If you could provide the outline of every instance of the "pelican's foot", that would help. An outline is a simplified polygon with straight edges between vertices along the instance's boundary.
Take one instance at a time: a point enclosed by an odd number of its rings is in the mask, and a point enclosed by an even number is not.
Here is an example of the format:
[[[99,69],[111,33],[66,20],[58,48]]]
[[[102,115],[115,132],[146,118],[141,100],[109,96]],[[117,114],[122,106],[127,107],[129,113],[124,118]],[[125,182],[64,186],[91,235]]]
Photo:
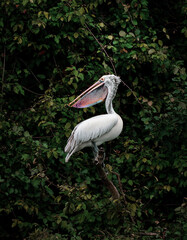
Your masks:
[[[105,153],[103,148],[100,148],[96,154],[95,153],[94,164],[96,165],[100,164],[102,167],[103,168],[105,169],[105,163],[104,165],[105,157]]]
[[[105,168],[105,163],[104,163],[106,155],[104,149],[102,147],[101,151],[103,151],[102,155],[103,153],[102,159],[102,163],[101,161],[102,168],[106,169]]]
[[[100,164],[99,156],[99,152],[98,152],[94,154],[93,163],[93,164],[97,165]]]
[[[94,164],[97,165],[99,164],[99,162],[98,158],[95,158],[94,160]]]

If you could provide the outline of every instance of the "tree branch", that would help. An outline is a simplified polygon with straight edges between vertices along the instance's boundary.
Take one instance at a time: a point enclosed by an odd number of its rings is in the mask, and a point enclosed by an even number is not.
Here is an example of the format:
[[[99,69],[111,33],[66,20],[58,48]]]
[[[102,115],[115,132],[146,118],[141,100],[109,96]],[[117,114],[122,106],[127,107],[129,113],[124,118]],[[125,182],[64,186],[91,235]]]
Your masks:
[[[158,236],[158,233],[150,232],[140,232],[137,234],[141,235],[150,236]]]
[[[116,175],[118,180],[120,190],[123,197],[123,199],[126,206],[127,204],[127,203],[124,191],[123,190],[121,181],[120,176],[119,174],[113,171],[112,170],[112,174]]]
[[[27,91],[39,96],[43,96],[44,94],[37,93],[25,87],[20,84],[22,88],[26,90]]]
[[[4,46],[3,58],[4,57],[3,61],[3,65],[2,78],[2,92],[3,94],[3,89],[4,85],[3,87],[5,73],[5,67],[6,61],[5,60],[6,54],[6,50]]]
[[[93,33],[86,23],[85,24],[85,25],[87,29],[97,42],[99,44],[103,51],[106,55],[110,62],[114,71],[114,73],[117,77],[117,73],[114,65],[112,59],[107,52],[104,47],[99,41]]]
[[[3,98],[4,82],[5,72],[6,58],[5,60],[6,54],[6,50],[4,46],[3,58],[4,57],[3,61],[3,65],[2,78],[2,83],[1,92],[2,96],[1,97]],[[1,112],[2,110],[3,103],[1,106]]]
[[[106,187],[107,187],[111,194],[113,199],[116,200],[114,199],[119,199],[120,197],[120,195],[117,189],[113,183],[113,182],[108,179],[107,175],[102,166],[103,162],[104,155],[104,151],[103,148],[100,148],[99,151],[98,156],[96,160],[98,160],[97,164],[96,165],[97,170],[99,175],[103,182]]]
[[[103,167],[104,151],[104,149],[102,148],[100,148],[98,153],[98,157],[95,159],[97,163],[96,162],[96,167],[99,175],[105,186],[107,187],[111,194],[114,201],[115,200],[120,199],[120,194],[119,192],[111,180],[109,180],[105,171]],[[112,173],[117,176],[118,181],[120,190],[123,197],[123,199],[126,206],[127,204],[127,200],[126,202],[125,194],[123,190],[121,181],[120,176],[118,173],[112,171],[111,173]],[[133,218],[130,214],[128,211],[128,213],[130,218],[133,223],[135,224],[135,222]]]
[[[18,59],[26,66],[28,71],[32,74],[35,80],[40,84],[41,82],[39,80],[30,68],[30,67],[24,62],[25,61],[20,58]]]
[[[112,59],[107,52],[104,47],[99,41],[91,30],[85,22],[85,25],[87,29],[97,42],[100,46],[105,54],[109,60],[111,64],[114,71],[114,73],[117,77],[117,73]],[[138,99],[133,91],[125,82],[121,80],[124,85],[130,90],[138,102],[141,106],[143,109],[142,105]]]

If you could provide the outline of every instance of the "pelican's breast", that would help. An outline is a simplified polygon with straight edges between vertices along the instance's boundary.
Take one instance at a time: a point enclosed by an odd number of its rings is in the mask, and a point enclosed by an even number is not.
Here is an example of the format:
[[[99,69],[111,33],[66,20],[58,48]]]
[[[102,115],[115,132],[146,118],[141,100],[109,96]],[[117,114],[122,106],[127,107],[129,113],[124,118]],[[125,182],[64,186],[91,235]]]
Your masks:
[[[111,130],[102,136],[98,138],[97,137],[94,141],[98,147],[99,144],[100,145],[105,142],[110,141],[118,137],[122,131],[123,127],[123,122],[121,118],[118,114],[115,114],[117,116],[118,120],[114,127],[112,128],[111,129]],[[114,114],[109,114],[108,114],[109,119],[111,117],[109,116]]]

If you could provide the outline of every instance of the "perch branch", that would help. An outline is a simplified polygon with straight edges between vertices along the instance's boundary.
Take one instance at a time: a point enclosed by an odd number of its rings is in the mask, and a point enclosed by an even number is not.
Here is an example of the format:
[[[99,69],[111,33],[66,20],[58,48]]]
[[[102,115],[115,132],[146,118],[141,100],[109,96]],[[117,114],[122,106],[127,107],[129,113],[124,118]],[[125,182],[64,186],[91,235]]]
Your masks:
[[[103,148],[100,148],[99,151],[98,156],[96,160],[97,160],[97,164],[96,165],[98,173],[104,184],[108,189],[109,190],[111,194],[113,199],[116,200],[114,199],[119,199],[120,197],[120,195],[117,189],[113,183],[113,182],[108,179],[107,175],[102,166],[103,162],[104,155],[104,151]]]

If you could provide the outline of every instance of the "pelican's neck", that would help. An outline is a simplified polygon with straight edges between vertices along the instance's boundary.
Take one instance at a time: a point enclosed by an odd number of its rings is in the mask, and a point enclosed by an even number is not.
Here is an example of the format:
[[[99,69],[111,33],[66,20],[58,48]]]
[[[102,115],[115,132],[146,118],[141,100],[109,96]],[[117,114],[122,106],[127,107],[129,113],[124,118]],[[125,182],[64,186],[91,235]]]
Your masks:
[[[112,102],[116,94],[116,91],[113,90],[113,91],[109,88],[108,87],[108,92],[107,97],[105,101],[105,107],[108,114],[116,114],[115,110],[114,110]]]

